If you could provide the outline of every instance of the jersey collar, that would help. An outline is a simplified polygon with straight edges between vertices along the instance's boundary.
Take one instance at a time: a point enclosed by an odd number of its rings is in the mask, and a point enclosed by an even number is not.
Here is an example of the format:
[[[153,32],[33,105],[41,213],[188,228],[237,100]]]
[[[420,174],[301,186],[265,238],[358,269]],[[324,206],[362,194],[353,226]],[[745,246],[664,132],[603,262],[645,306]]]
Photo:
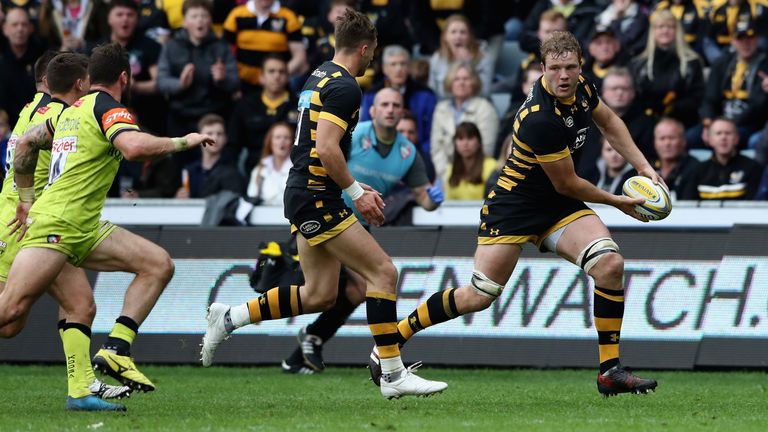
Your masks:
[[[348,74],[352,75],[350,71],[343,65],[334,61],[330,61],[334,64],[340,67],[345,70]]]
[[[541,79],[541,83],[544,90],[549,94],[554,97],[563,104],[570,105],[574,104],[576,102],[576,98],[575,94],[571,97],[564,101],[559,98],[548,88],[546,80],[542,76]]]

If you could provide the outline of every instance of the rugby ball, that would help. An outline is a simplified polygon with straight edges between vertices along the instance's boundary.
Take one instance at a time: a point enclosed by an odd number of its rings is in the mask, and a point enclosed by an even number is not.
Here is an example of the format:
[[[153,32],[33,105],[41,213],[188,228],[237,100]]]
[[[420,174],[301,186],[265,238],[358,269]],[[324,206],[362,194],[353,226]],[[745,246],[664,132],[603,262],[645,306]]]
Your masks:
[[[672,208],[672,204],[669,192],[663,184],[655,185],[650,178],[639,176],[633,176],[625,181],[623,185],[623,194],[631,198],[644,198],[646,203],[635,206],[636,211],[650,220],[655,221],[665,219],[671,212]]]

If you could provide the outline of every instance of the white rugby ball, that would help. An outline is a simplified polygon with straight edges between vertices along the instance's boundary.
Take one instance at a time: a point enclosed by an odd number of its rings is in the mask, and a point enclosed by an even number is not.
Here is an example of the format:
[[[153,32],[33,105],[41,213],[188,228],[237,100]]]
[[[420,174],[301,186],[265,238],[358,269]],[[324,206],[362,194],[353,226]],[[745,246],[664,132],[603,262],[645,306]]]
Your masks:
[[[669,192],[663,184],[655,185],[650,178],[639,176],[633,176],[625,181],[623,185],[623,194],[631,198],[644,198],[646,203],[635,206],[636,211],[654,221],[666,218],[672,212],[672,204]]]

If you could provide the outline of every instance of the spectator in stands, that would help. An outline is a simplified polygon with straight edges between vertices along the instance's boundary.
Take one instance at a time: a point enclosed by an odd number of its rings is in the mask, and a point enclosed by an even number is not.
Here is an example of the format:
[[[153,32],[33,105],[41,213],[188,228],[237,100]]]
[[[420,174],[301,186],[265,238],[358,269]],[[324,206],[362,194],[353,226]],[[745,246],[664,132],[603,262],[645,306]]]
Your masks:
[[[216,114],[208,114],[201,118],[199,124],[199,133],[215,138],[216,143],[201,148],[202,152],[202,159],[185,166],[182,176],[182,185],[176,193],[176,198],[203,198],[225,190],[242,195],[244,191],[244,182],[235,165],[231,162],[223,150],[227,143],[227,137],[224,118]]]
[[[494,106],[487,100],[478,96],[480,85],[480,80],[471,64],[466,62],[459,62],[452,65],[447,74],[444,81],[444,90],[451,98],[440,101],[435,108],[432,124],[430,151],[437,178],[443,178],[451,162],[454,151],[453,139],[458,124],[464,122],[474,123],[478,128],[482,137],[483,153],[489,155],[493,152],[498,131],[498,115]]]
[[[8,10],[2,28],[8,43],[2,48],[0,60],[0,73],[3,79],[1,84],[5,89],[4,100],[0,100],[0,106],[6,110],[9,117],[15,120],[24,105],[31,100],[35,92],[34,63],[44,50],[32,36],[33,28],[26,9],[15,7]]]
[[[564,15],[560,12],[554,9],[550,9],[542,13],[539,19],[539,25],[536,31],[537,41],[544,41],[550,37],[555,31],[567,31],[567,23]],[[526,71],[531,69],[531,65],[537,65],[540,69],[541,61],[538,43],[532,52],[531,50],[527,57],[521,61],[520,68],[513,80],[512,89],[513,87],[512,95],[513,101],[516,97],[516,90],[522,86],[525,78]],[[521,46],[521,49],[526,49]]]
[[[520,36],[519,41],[521,49],[527,52],[537,52],[540,44],[542,40],[537,36],[537,32],[540,16],[548,10],[552,9],[563,14],[567,20],[567,29],[581,42],[583,47],[587,45],[588,38],[595,24],[595,18],[603,9],[593,0],[542,0],[536,2],[524,22],[523,31]]]
[[[453,15],[462,13],[462,5],[463,1],[434,2],[430,0],[409,0],[411,4],[409,20],[415,38],[415,42],[419,44],[419,53],[422,55],[431,55],[439,49],[441,44],[440,36],[446,25],[447,18]]]
[[[753,160],[738,154],[739,134],[735,121],[721,117],[713,120],[708,129],[708,143],[713,151],[713,157],[709,160],[700,164],[693,173],[681,197],[688,200],[750,200],[754,198],[762,175],[762,167]]]
[[[171,34],[171,29],[177,29],[181,27],[182,23],[182,16],[183,0],[164,0],[161,2],[154,0],[138,0],[140,10],[138,28],[138,33],[143,34],[161,44],[165,44],[168,41]],[[179,22],[174,22],[174,27],[171,27],[166,12],[163,7],[172,5],[179,8]]]
[[[57,30],[57,34],[60,41],[61,50],[66,51],[83,51],[85,47],[86,28],[88,24],[93,7],[93,3],[87,0],[52,0],[53,9],[52,14]]]
[[[294,128],[286,122],[277,122],[270,127],[266,135],[262,155],[258,165],[252,170],[246,194],[260,204],[271,206],[283,206],[283,196],[289,171],[293,165],[290,156],[294,138]]]
[[[645,46],[646,42],[646,33],[648,30],[648,12],[646,6],[635,0],[612,0],[610,5],[601,13],[596,18],[597,27],[602,26],[611,29],[616,38],[619,40],[622,51],[629,56],[633,56],[639,54]]]
[[[535,62],[528,64],[526,69],[522,73],[522,81],[521,85],[512,91],[510,104],[500,123],[500,131],[498,134],[497,141],[493,155],[500,155],[504,143],[513,130],[515,116],[518,110],[525,100],[535,82],[541,77],[543,73],[541,67],[541,63]]]
[[[367,15],[371,20],[377,30],[377,43],[378,47],[384,47],[390,45],[399,45],[405,47],[410,50],[413,46],[413,41],[406,20],[410,12],[411,4],[412,0],[389,0],[385,1],[377,0],[359,0],[357,9]]]
[[[232,96],[239,88],[236,62],[228,44],[211,33],[211,8],[209,0],[185,0],[184,5],[184,25],[163,48],[158,63],[157,88],[168,97],[167,134],[171,136],[182,136],[196,130],[199,119],[206,113],[216,113],[225,117],[231,106]]]
[[[268,130],[275,122],[284,121],[295,127],[298,117],[297,107],[298,103],[297,97],[288,91],[288,66],[281,56],[272,54],[265,57],[262,67],[262,72],[259,78],[262,87],[254,92],[248,92],[237,102],[231,118],[229,131],[232,145],[228,152],[235,156],[235,160],[239,160],[243,149],[246,151],[244,172],[249,173],[258,163],[262,153],[262,148]]]
[[[716,48],[716,57],[712,56],[714,61],[721,54],[728,51],[738,26],[737,23],[742,22],[751,22],[755,30],[759,32],[765,33],[766,24],[768,24],[768,13],[764,2],[752,0],[725,0],[727,1],[712,2],[712,8],[710,13],[709,34],[709,38],[713,41]]]
[[[449,96],[449,92],[443,88],[442,84],[451,65],[457,62],[463,62],[470,64],[480,79],[481,87],[478,92],[485,96],[489,95],[495,65],[490,62],[490,58],[484,54],[484,46],[477,41],[472,33],[469,21],[461,15],[451,15],[446,21],[445,27],[441,35],[439,50],[433,54],[430,60],[430,71],[429,86],[441,99]]]
[[[397,132],[402,135],[418,148],[420,147],[419,136],[417,122],[415,118],[412,113],[408,110],[404,110],[401,118],[396,127]],[[424,157],[423,153],[421,157]]]
[[[621,49],[620,41],[616,36],[615,31],[610,27],[598,25],[592,33],[588,47],[588,55],[585,63],[582,67],[582,73],[592,81],[597,88],[601,88],[603,79],[612,67],[623,66],[627,65],[628,59],[625,54]]]
[[[584,178],[601,189],[612,194],[617,195],[621,195],[624,182],[631,177],[638,174],[631,165],[627,163],[623,156],[613,149],[604,136],[601,140],[601,155],[593,168]]]
[[[118,173],[108,194],[111,197],[118,197],[126,199],[145,198],[173,198],[176,192],[181,185],[179,165],[172,155],[167,155],[150,161],[129,161],[125,159],[121,161]]]
[[[760,130],[768,119],[768,82],[763,86],[768,76],[768,54],[758,46],[757,30],[751,20],[736,22],[735,36],[730,42],[735,52],[724,54],[712,65],[707,83],[705,97],[700,109],[704,131],[701,136],[704,140],[708,135],[706,129],[713,118],[723,116],[732,119],[739,128],[740,148],[746,148],[751,136]]]
[[[650,14],[652,20],[655,14],[661,11],[667,11],[671,12],[677,21],[681,24],[684,36],[684,41],[695,51],[701,55],[705,54],[703,41],[706,35],[706,31],[708,24],[708,19],[707,15],[710,1],[705,0],[662,0],[657,3]]]
[[[636,89],[644,111],[649,110],[655,117],[666,116],[678,119],[689,129],[699,121],[698,111],[704,92],[703,65],[699,57],[685,42],[681,25],[670,10],[663,10],[651,15],[651,27],[646,48],[632,63],[632,70]]]
[[[308,69],[306,53],[301,34],[301,24],[293,11],[281,6],[277,0],[249,0],[246,4],[235,7],[228,16],[224,24],[224,35],[227,40],[236,47],[236,55],[240,78],[244,85],[244,90],[253,90],[259,83],[259,78],[264,57],[268,54],[273,53],[282,55],[288,63],[288,71],[290,75],[303,75]]]
[[[699,164],[698,160],[687,152],[683,125],[679,121],[665,116],[657,124],[654,129],[654,145],[658,158],[655,163],[656,170],[661,175],[669,189],[673,198],[680,197],[686,188],[686,184]]]
[[[408,73],[408,66],[410,62],[410,56],[406,48],[396,45],[384,47],[382,58],[382,69],[384,80],[374,85],[372,89],[365,93],[361,104],[360,121],[366,121],[371,119],[370,109],[377,92],[383,88],[389,87],[399,91],[403,97],[406,109],[410,111],[416,121],[419,134],[418,147],[423,155],[430,155],[430,135],[433,115],[437,101],[434,92],[430,89],[409,78]]]
[[[335,48],[334,27],[337,17],[341,16],[350,8],[354,8],[355,0],[331,0],[327,14],[306,18],[301,31],[304,39],[304,43],[307,47],[307,56],[309,69],[313,70],[326,61],[330,61],[333,57]]]
[[[35,31],[42,36],[43,34],[47,35],[47,29],[41,29],[41,24],[44,28],[47,23],[45,21],[45,7],[43,7],[47,0],[0,0],[0,3],[6,15],[14,8],[19,8],[24,10],[33,29]]]
[[[485,186],[488,179],[496,169],[496,162],[493,158],[484,155],[481,135],[476,125],[470,122],[462,122],[457,127],[453,138],[454,152],[452,163],[447,170],[444,182],[445,186],[445,195],[447,200],[482,200],[485,196]]]
[[[157,63],[160,55],[161,47],[158,43],[142,34],[137,33],[139,7],[135,0],[111,0],[109,5],[108,22],[110,29],[110,35],[106,38],[91,45],[90,49],[101,43],[110,42],[117,42],[128,51],[131,68],[131,101],[129,106],[134,111],[143,127],[157,134],[165,134],[166,104],[157,87]]]

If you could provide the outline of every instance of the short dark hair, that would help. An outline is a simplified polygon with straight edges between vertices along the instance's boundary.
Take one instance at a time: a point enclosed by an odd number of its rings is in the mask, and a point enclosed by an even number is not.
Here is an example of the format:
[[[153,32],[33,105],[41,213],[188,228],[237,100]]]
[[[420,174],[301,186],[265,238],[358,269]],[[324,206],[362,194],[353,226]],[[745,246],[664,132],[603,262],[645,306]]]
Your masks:
[[[287,65],[288,62],[283,54],[272,52],[268,53],[263,57],[260,65],[263,69],[268,61],[273,60],[279,61],[286,65]]]
[[[221,124],[226,130],[226,123],[223,117],[214,113],[210,113],[203,116],[198,122],[198,131],[201,131],[204,127],[216,124]]]
[[[120,44],[116,42],[102,44],[96,47],[91,54],[89,66],[89,71],[91,84],[112,85],[118,80],[122,72],[126,72],[130,79],[131,71],[128,53]]]
[[[191,9],[198,8],[202,8],[206,10],[209,14],[212,14],[212,10],[213,8],[210,0],[184,0],[182,7],[182,15],[186,15],[187,11]]]
[[[411,111],[407,109],[403,109],[402,115],[400,119],[401,120],[406,120],[411,121],[417,124],[417,121],[415,117]]]
[[[336,19],[334,35],[336,40],[336,49],[342,50],[345,49],[354,49],[366,42],[370,43],[375,41],[377,37],[377,31],[375,27],[368,17],[364,14],[348,8],[344,14]]]
[[[138,14],[140,10],[138,2],[134,0],[111,0],[109,3],[108,12],[110,12],[117,7],[123,7],[128,8],[132,10]]]
[[[77,53],[65,52],[58,55],[51,60],[48,65],[46,75],[47,73],[48,88],[51,93],[66,93],[70,91],[75,83],[79,78],[84,80],[87,76],[89,61],[85,55]]]
[[[573,34],[567,31],[554,31],[550,38],[541,43],[540,52],[542,64],[546,66],[547,56],[553,56],[556,58],[566,55],[568,53],[575,53],[579,62],[582,60],[582,52],[580,44]]]
[[[46,74],[48,65],[53,58],[57,56],[59,52],[52,50],[47,50],[38,58],[34,65],[34,70],[35,82],[38,83],[42,82],[43,78]]]

